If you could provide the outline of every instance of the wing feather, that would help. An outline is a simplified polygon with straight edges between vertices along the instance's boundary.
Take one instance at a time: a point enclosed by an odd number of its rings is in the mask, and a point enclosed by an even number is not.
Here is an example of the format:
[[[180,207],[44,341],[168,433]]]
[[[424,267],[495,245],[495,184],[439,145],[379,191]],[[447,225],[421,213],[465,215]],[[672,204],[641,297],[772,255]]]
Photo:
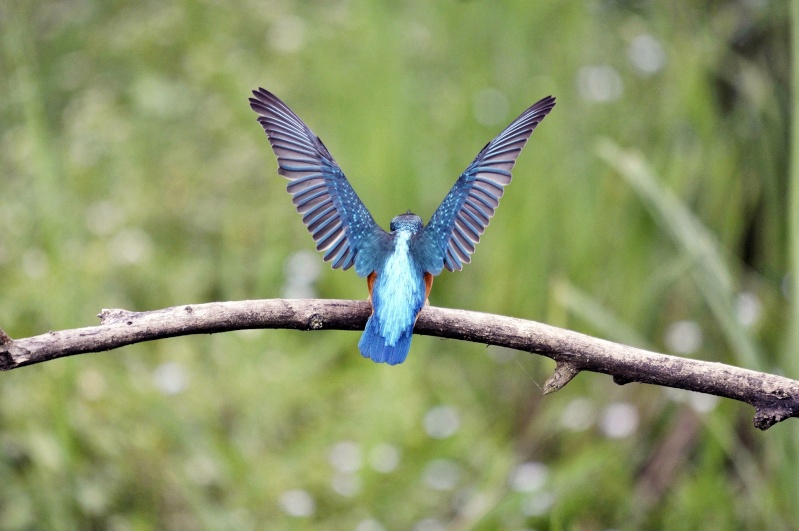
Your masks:
[[[332,267],[346,269],[356,265],[359,253],[366,250],[366,255],[374,255],[367,250],[380,245],[380,240],[389,237],[376,223],[347,180],[344,174],[322,142],[289,107],[273,94],[262,88],[253,91],[253,97],[249,99],[251,108],[259,115],[258,120],[265,131],[278,161],[278,173],[289,179],[287,190],[292,196],[292,201],[317,245],[317,251],[324,251],[324,260],[332,262]],[[367,259],[361,267],[356,266],[356,270],[360,276],[369,275],[372,264]]]
[[[511,171],[519,154],[537,125],[545,118],[555,105],[555,98],[548,96],[527,109],[493,140],[488,143],[461,175],[425,227],[421,236],[417,241],[418,250],[417,255],[428,257],[424,263],[425,270],[437,275],[444,266],[451,271],[462,269],[462,265],[469,262],[477,244],[495,211],[504,192],[504,187],[510,183],[512,178]],[[439,259],[429,259],[437,255]]]

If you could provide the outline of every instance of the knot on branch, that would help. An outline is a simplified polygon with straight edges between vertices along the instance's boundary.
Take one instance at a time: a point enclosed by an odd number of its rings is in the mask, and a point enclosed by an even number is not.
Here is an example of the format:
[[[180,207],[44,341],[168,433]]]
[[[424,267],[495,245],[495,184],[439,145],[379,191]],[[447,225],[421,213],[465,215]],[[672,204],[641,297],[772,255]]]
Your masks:
[[[30,351],[17,345],[12,338],[0,328],[0,370],[4,371],[12,369],[30,360]]]
[[[13,367],[14,361],[10,351],[13,346],[13,340],[0,328],[0,369],[5,370]]]
[[[133,312],[121,309],[102,309],[100,313],[96,316],[101,319],[101,324],[105,325],[118,323],[125,321],[132,325],[131,319],[136,312]]]
[[[622,386],[632,382],[636,380],[620,375],[614,375],[613,378],[613,382],[618,385]]]
[[[12,341],[11,337],[6,334],[1,328],[0,331],[0,347],[4,346],[4,345],[12,343]]]
[[[556,367],[552,375],[545,381],[543,388],[543,394],[546,395],[557,391],[561,389],[581,371],[578,366],[572,363],[557,361],[556,363]]]
[[[756,413],[753,422],[754,426],[761,430],[765,430],[777,423],[792,417],[799,417],[799,395],[796,388],[787,388],[777,385],[767,386],[764,390],[764,396],[754,403]]]
[[[765,431],[773,425],[786,419],[792,417],[799,415],[799,411],[779,404],[772,405],[756,408],[756,413],[753,419],[753,423],[756,428]]]
[[[768,390],[768,395],[773,398],[777,400],[785,400],[791,398],[791,394],[786,390],[782,388],[778,387],[774,389],[769,391]]]
[[[316,314],[311,315],[308,322],[308,326],[309,330],[321,330],[324,326],[324,319],[322,315]]]

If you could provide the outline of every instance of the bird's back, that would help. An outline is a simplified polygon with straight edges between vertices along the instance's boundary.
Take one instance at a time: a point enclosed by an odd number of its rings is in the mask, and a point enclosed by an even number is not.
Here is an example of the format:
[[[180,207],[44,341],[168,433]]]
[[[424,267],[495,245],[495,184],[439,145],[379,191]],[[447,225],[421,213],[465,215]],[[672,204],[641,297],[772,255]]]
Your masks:
[[[425,273],[410,252],[410,243],[415,233],[410,230],[398,230],[392,233],[392,248],[378,268],[371,295],[373,311],[359,344],[359,349],[364,356],[378,362],[393,364],[401,363],[407,357],[415,321],[425,302],[426,294]]]

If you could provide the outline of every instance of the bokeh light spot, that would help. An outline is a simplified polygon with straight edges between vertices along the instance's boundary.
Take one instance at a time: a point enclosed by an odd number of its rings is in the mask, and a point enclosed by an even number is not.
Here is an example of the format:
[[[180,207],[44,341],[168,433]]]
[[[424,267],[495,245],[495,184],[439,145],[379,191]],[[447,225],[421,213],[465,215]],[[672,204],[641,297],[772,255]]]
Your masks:
[[[626,437],[634,433],[638,426],[639,422],[639,417],[637,409],[632,404],[621,402],[609,404],[603,413],[600,422],[600,426],[601,430],[607,437],[616,439]]]
[[[454,489],[457,485],[460,478],[460,466],[456,463],[450,460],[444,459],[437,459],[429,462],[425,468],[423,476],[424,483],[429,487],[435,490],[442,491],[446,491]]]
[[[96,201],[88,206],[86,210],[85,217],[87,228],[93,233],[97,235],[108,235],[114,232],[124,221],[124,217],[122,209],[117,205],[109,201]]]
[[[429,410],[424,417],[424,427],[427,434],[431,437],[437,439],[445,439],[455,434],[458,430],[460,426],[460,419],[455,409],[448,406],[438,406]]]
[[[281,494],[279,501],[281,507],[286,514],[296,517],[308,517],[314,514],[316,507],[314,499],[307,491],[299,489],[286,491]]]
[[[306,25],[303,19],[296,16],[288,15],[277,20],[270,29],[268,35],[268,41],[271,47],[276,50],[285,53],[295,53],[302,49],[305,41],[305,33]]]
[[[525,516],[532,517],[544,515],[549,511],[554,504],[555,500],[554,494],[550,492],[539,492],[526,497],[521,504],[521,511]]]
[[[762,313],[762,304],[756,294],[749,292],[743,292],[737,295],[735,307],[738,320],[741,324],[748,327],[756,324],[759,320]]]
[[[31,279],[38,279],[42,278],[48,273],[49,267],[48,257],[44,251],[38,248],[30,248],[23,253],[22,258],[22,269]]]
[[[116,234],[109,244],[109,250],[110,258],[116,262],[122,264],[133,264],[145,261],[150,257],[152,249],[152,243],[149,235],[141,229],[125,229]]]
[[[541,488],[547,481],[549,474],[549,469],[545,464],[538,462],[527,462],[519,464],[512,473],[509,482],[511,489],[518,492],[533,492]]]
[[[400,461],[400,452],[395,446],[388,444],[377,444],[369,453],[369,465],[376,471],[382,473],[388,473],[394,471],[397,467]]]
[[[667,329],[665,333],[664,342],[667,348],[672,352],[685,355],[692,354],[699,350],[702,344],[703,336],[701,328],[695,321],[687,320],[683,320],[672,323]]]
[[[623,83],[616,69],[608,65],[594,65],[581,67],[578,72],[578,89],[581,96],[585,101],[600,102],[608,102],[617,100],[623,92]]]
[[[347,473],[338,473],[331,478],[330,485],[333,491],[342,496],[348,497],[352,497],[361,492],[361,480],[356,475]]]
[[[628,59],[642,77],[648,77],[658,72],[665,66],[666,58],[666,54],[662,44],[655,38],[648,34],[640,34],[631,40],[628,50]]]
[[[360,446],[355,441],[342,441],[335,444],[331,449],[329,455],[329,462],[338,472],[349,473],[357,471],[362,465],[362,459]]]
[[[569,430],[577,432],[586,430],[593,424],[596,418],[596,411],[591,401],[587,398],[579,397],[570,401],[564,409],[561,415],[561,423],[563,427]]]
[[[188,376],[182,364],[175,362],[167,362],[158,366],[153,373],[153,379],[156,387],[163,393],[167,395],[173,395],[178,394],[185,390],[188,382]]]

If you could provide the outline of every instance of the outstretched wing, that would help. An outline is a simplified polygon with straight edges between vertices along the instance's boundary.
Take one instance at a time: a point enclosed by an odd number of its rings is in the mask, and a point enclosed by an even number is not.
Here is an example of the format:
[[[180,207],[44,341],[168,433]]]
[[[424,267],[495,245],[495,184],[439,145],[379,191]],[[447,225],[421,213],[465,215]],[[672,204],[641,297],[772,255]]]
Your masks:
[[[425,227],[417,245],[423,246],[416,255],[426,257],[423,266],[429,273],[438,274],[444,266],[451,271],[462,269],[463,264],[469,263],[475,247],[494,213],[504,192],[504,187],[511,183],[511,170],[519,154],[533,131],[555,105],[555,97],[548,96],[527,109],[493,140],[486,145],[459,178]]]
[[[258,122],[263,126],[279,164],[278,173],[290,179],[287,190],[292,196],[292,201],[314,239],[317,251],[324,251],[324,260],[332,262],[332,267],[346,270],[356,264],[356,256],[365,249],[375,245],[387,235],[376,223],[347,180],[344,174],[322,142],[287,105],[267,90],[260,88],[253,91],[254,97],[249,99],[251,108],[259,114]],[[361,258],[355,268],[359,275],[366,276],[373,270]]]

